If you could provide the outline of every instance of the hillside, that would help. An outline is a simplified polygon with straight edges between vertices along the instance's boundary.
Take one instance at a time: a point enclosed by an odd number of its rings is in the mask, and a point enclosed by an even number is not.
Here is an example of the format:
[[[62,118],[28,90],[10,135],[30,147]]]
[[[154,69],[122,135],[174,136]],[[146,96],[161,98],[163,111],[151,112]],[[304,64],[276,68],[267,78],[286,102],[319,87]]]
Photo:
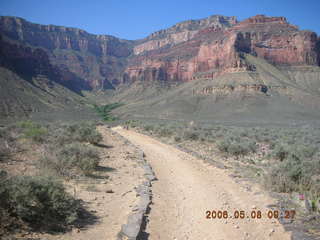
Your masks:
[[[93,110],[91,109],[89,101],[59,84],[51,81],[44,75],[39,75],[32,79],[32,83],[27,81],[15,73],[0,66],[0,123],[5,123],[10,122],[13,120],[31,119],[44,122],[59,121],[72,121],[76,119],[81,119],[85,120],[96,119],[97,117]]]
[[[191,119],[214,120],[240,119],[265,120],[266,112],[269,118],[276,120],[297,119],[301,120],[318,119],[320,76],[320,40],[316,33],[302,30],[291,24],[283,17],[270,17],[258,15],[240,22],[234,17],[226,17],[219,15],[214,15],[204,19],[185,21],[163,30],[154,33],[143,39],[132,41],[120,39],[107,35],[93,35],[79,29],[30,23],[23,19],[14,17],[0,17],[1,49],[0,66],[17,74],[35,87],[34,81],[47,86],[45,78],[51,83],[56,83],[81,96],[83,91],[108,90],[104,102],[120,102],[127,103],[116,112],[123,117],[151,117],[177,119]],[[14,111],[25,112],[21,107]],[[17,88],[13,84],[5,88]],[[22,104],[25,110],[30,106]],[[9,115],[3,110],[3,116]]]

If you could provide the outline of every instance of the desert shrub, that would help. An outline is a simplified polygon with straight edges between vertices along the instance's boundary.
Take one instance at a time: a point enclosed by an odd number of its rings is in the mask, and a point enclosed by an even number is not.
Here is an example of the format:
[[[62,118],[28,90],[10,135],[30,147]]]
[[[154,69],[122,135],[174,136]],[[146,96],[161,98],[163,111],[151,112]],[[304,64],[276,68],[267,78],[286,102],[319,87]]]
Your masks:
[[[181,142],[181,140],[182,140],[180,136],[175,136],[174,138],[175,142]]]
[[[255,142],[247,139],[245,140],[239,141],[238,142],[237,137],[226,137],[226,138],[217,142],[217,146],[220,151],[223,152],[228,153],[232,155],[245,155],[251,153],[256,152],[257,146]]]
[[[0,128],[0,139],[4,139],[6,137],[7,133],[5,128]]]
[[[199,139],[199,133],[194,131],[188,130],[187,130],[183,132],[183,138],[186,140],[190,140],[195,141]]]
[[[168,137],[172,135],[173,133],[170,129],[166,128],[163,128],[163,127],[159,129],[158,132],[157,132],[160,137]]]
[[[0,161],[4,161],[12,159],[13,155],[20,150],[20,147],[17,141],[17,139],[14,135],[13,132],[9,131],[8,128],[2,128],[4,129],[0,129]]]
[[[95,126],[87,124],[81,124],[77,130],[76,131],[77,135],[76,140],[78,140],[80,142],[88,142],[92,144],[96,144],[102,141],[102,135],[96,130]]]
[[[0,204],[1,208],[6,210],[9,214],[9,215],[17,217],[34,227],[52,230],[57,230],[63,228],[67,225],[72,223],[77,217],[77,212],[79,208],[79,203],[68,194],[61,183],[49,177],[42,177],[21,176],[17,177],[14,177],[2,182],[0,188]]]
[[[29,121],[21,121],[17,123],[16,126],[23,129],[26,129],[35,127],[37,124],[33,123],[35,122]]]
[[[273,148],[272,154],[273,156],[281,161],[282,161],[287,158],[290,152],[290,148],[289,146],[285,144],[275,143],[274,150]]]
[[[2,143],[0,139],[0,162],[2,161],[6,161],[10,159],[11,157],[11,153],[10,149],[5,146],[3,142]]]
[[[71,133],[69,132],[68,127],[70,126],[64,125],[51,125],[49,129],[50,134],[48,137],[48,141],[51,145],[55,145],[62,146],[69,143],[73,142],[74,140]]]
[[[319,149],[315,146],[311,145],[305,146],[307,145],[299,145],[296,149],[296,155],[297,153],[299,157],[310,158],[314,156],[318,150]]]
[[[131,127],[131,128],[135,128],[139,126],[140,124],[141,126],[141,122],[140,122],[136,120],[129,120],[125,122],[125,125]]]
[[[217,145],[218,149],[222,152],[226,152],[227,154],[230,143],[230,140],[228,139],[224,139],[219,141],[218,140]]]
[[[307,158],[311,158],[317,151],[317,147],[312,145],[308,146],[300,144],[291,145],[280,143],[278,143],[273,150],[272,153],[273,156],[281,161],[288,158],[292,159],[295,158],[302,159]]]
[[[279,192],[304,191],[308,191],[312,189],[318,189],[320,186],[319,182],[313,180],[313,176],[319,175],[320,162],[319,160],[315,161],[316,160],[302,160],[296,157],[292,157],[285,160],[273,166],[270,172],[270,176],[266,176],[270,186],[274,190]],[[320,194],[320,191],[316,190],[319,192],[316,194]]]
[[[214,143],[218,140],[212,136],[207,136],[206,141],[212,143]]]
[[[283,160],[272,166],[269,172],[265,177],[265,182],[268,187],[275,191],[282,192],[290,192],[294,191],[301,192],[308,192],[309,196],[312,201],[315,201],[320,198],[320,180],[318,177],[320,173],[320,156],[315,146],[295,145],[291,146],[287,146],[284,148],[278,148],[280,149],[284,149],[286,150],[277,151],[278,155],[274,155],[281,158]]]
[[[23,121],[16,124],[16,126],[22,131],[23,135],[25,138],[29,138],[36,142],[41,143],[42,143],[47,139],[48,133],[47,129],[39,124],[35,123],[31,121]]]
[[[248,141],[244,141],[246,142],[234,142],[229,146],[228,151],[230,154],[237,155],[245,155],[251,152],[255,152],[256,150],[256,144],[254,142]]]
[[[65,177],[73,177],[79,173],[86,175],[90,175],[96,169],[99,164],[100,160],[99,152],[93,148],[89,146],[79,143],[71,143],[73,144],[68,144],[62,147],[59,151],[54,154],[49,150],[47,155],[41,159],[40,163],[40,167],[43,169],[54,170],[58,174]]]
[[[144,130],[148,132],[150,132],[154,130],[154,127],[151,125],[147,125],[143,127]]]
[[[94,105],[94,108],[98,114],[99,115],[101,116],[104,121],[113,121],[118,120],[118,118],[112,115],[111,112],[113,110],[124,105],[123,103],[111,103],[113,104],[101,105],[103,106]]]
[[[44,142],[47,136],[47,130],[45,128],[41,127],[35,127],[27,129],[24,132],[25,137],[27,138],[31,138],[33,141],[41,143],[42,142]]]
[[[87,123],[80,123],[82,124],[77,124],[62,126],[57,127],[52,129],[51,140],[55,143],[59,145],[63,145],[68,144],[75,142],[88,142],[92,144],[97,144],[102,141],[103,137],[102,136],[96,129],[95,125]]]
[[[254,152],[255,150],[255,145],[254,143],[244,142],[233,142],[229,145],[228,149],[228,153],[229,153],[233,155],[245,155],[251,152]]]
[[[200,141],[203,142],[207,141],[207,139],[204,135],[200,135]]]
[[[241,137],[248,137],[253,138],[258,135],[256,132],[256,130],[251,128],[247,128],[247,129],[241,131]]]

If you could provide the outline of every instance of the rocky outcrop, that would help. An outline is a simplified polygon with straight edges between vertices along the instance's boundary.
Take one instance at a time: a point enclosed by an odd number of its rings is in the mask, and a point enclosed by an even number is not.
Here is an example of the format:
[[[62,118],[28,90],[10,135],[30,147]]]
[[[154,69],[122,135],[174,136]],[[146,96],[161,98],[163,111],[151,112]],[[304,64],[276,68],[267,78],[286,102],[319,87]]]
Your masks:
[[[132,41],[123,40],[107,35],[93,35],[79,29],[49,25],[41,25],[28,22],[23,19],[15,17],[0,17],[0,32],[4,39],[16,42],[22,45],[27,45],[33,48],[42,48],[47,54],[51,63],[63,71],[70,71],[77,78],[83,79],[91,88],[102,88],[110,82],[115,81],[122,76],[122,72],[126,63],[126,58],[132,53]]]
[[[200,89],[193,89],[192,94],[193,95],[198,95],[207,96],[211,95],[220,96],[227,96],[231,94],[238,93],[240,93],[248,95],[257,95],[262,94],[266,96],[271,96],[270,92],[274,92],[281,93],[286,95],[290,94],[288,93],[288,89],[286,86],[274,85],[270,85],[268,86],[264,84],[244,84],[234,85],[228,84],[230,85],[217,85],[207,86]]]
[[[220,24],[219,26],[212,21],[212,25],[204,25],[191,33],[186,37],[177,37],[188,32],[188,27],[183,28],[183,32],[176,29],[176,33],[173,33],[175,27],[171,28],[169,32],[158,32],[148,37],[144,43],[136,46],[134,51],[137,55],[130,59],[128,66],[125,71],[125,81],[150,80],[158,80],[170,82],[183,82],[198,79],[214,79],[216,76],[231,72],[238,72],[255,71],[255,66],[247,62],[242,56],[244,52],[265,59],[270,63],[277,66],[293,66],[310,65],[315,66],[319,65],[319,42],[316,33],[308,31],[300,31],[296,26],[289,24],[284,17],[267,17],[263,15],[258,15],[238,23],[233,19],[228,19],[228,24]],[[171,42],[172,36],[176,36],[179,40]]]
[[[320,37],[318,37],[317,44],[316,44],[317,58],[318,64],[320,67]]]
[[[21,50],[19,46],[29,47],[31,52],[43,51],[48,63],[64,76],[60,77],[61,82],[73,82],[81,88],[106,88],[136,81],[160,81],[167,84],[179,82],[185,82],[200,79],[212,79],[225,73],[242,72],[255,72],[255,66],[242,57],[243,53],[250,54],[266,60],[276,66],[318,66],[320,62],[320,40],[315,33],[308,31],[300,31],[296,26],[292,25],[283,17],[267,17],[263,15],[255,16],[238,23],[236,18],[215,15],[205,19],[185,21],[177,24],[170,28],[156,32],[142,40],[132,41],[123,40],[107,35],[93,35],[79,29],[73,28],[34,24],[17,17],[0,17],[0,31],[4,42],[8,42],[13,46],[17,46],[17,51],[12,50],[14,55]]]
[[[138,55],[146,51],[155,50],[164,47],[169,47],[179,43],[185,42],[190,40],[202,31],[217,29],[221,30],[234,25],[238,22],[235,17],[227,17],[219,15],[213,15],[208,18],[197,20],[191,20],[182,22],[175,25],[167,29],[158,31],[152,34],[146,38],[140,43],[134,47],[134,54]]]
[[[40,48],[32,48],[17,44],[7,42],[2,40],[0,36],[0,66],[8,69],[18,74],[22,78],[28,81],[33,85],[33,80],[39,76],[46,76],[50,80],[61,84],[73,91],[79,93],[83,90],[90,90],[92,89],[88,83],[85,80],[78,77],[73,73],[68,70],[68,68],[59,68],[51,64],[47,52]]]
[[[231,31],[238,31],[240,35],[236,43],[236,47],[238,51],[250,53],[259,57],[263,58],[276,65],[317,65],[317,50],[316,52],[317,37],[316,33],[308,31],[301,31],[295,26],[288,23],[284,17],[266,17],[262,15],[258,15],[242,22],[232,28]]]
[[[261,84],[252,84],[250,85],[243,85],[235,86],[231,85],[215,86],[208,86],[203,88],[199,91],[194,91],[194,94],[204,95],[219,94],[227,95],[235,91],[241,91],[250,93],[260,93],[258,92],[265,93],[265,95],[268,91],[268,86]]]

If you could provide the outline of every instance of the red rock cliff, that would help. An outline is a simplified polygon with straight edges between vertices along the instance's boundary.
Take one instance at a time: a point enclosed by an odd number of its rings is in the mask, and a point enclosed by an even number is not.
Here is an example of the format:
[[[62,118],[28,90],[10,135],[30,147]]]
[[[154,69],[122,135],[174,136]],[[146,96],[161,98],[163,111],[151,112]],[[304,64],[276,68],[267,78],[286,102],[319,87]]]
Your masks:
[[[104,35],[93,35],[79,29],[49,25],[44,25],[34,24],[17,17],[0,17],[0,32],[4,39],[9,39],[23,45],[27,45],[36,48],[40,47],[47,52],[51,62],[59,68],[66,69],[85,81],[92,87],[97,88],[103,87],[106,82],[110,82],[121,78],[124,67],[126,63],[126,58],[132,53],[132,41],[122,40],[112,36]]]
[[[226,72],[249,71],[253,71],[254,67],[241,58],[241,53],[248,53],[265,59],[275,65],[287,65],[291,66],[304,65],[319,65],[319,40],[315,33],[307,31],[301,31],[295,26],[288,23],[284,17],[267,17],[263,15],[258,15],[238,23],[230,19],[228,24],[214,24],[195,30],[191,33],[187,30],[174,32],[175,28],[171,28],[170,33],[157,33],[148,37],[143,43],[135,47],[135,56],[129,60],[129,64],[125,71],[125,81],[148,80],[183,81],[188,81],[199,78],[211,78],[215,76]],[[188,37],[179,37],[183,35]],[[174,41],[171,39],[179,39]],[[161,38],[157,37],[160,34]]]
[[[200,78],[209,78],[228,72],[254,71],[255,67],[242,58],[242,53],[248,53],[265,59],[276,66],[282,65],[295,66],[320,64],[320,41],[315,33],[307,31],[300,31],[297,27],[292,25],[283,17],[267,17],[263,15],[258,15],[238,23],[236,18],[215,15],[205,19],[185,21],[177,24],[170,28],[156,32],[144,39],[135,41],[122,40],[108,35],[93,35],[79,29],[46,25],[33,24],[20,18],[12,17],[0,17],[0,33],[4,42],[11,43],[2,45],[4,53],[9,45],[11,50],[16,46],[16,55],[27,56],[19,46],[29,47],[32,53],[38,48],[42,49],[47,57],[49,64],[59,72],[69,73],[63,75],[62,81],[74,82],[78,85],[88,86],[92,88],[103,88],[127,82],[144,81],[184,82]]]

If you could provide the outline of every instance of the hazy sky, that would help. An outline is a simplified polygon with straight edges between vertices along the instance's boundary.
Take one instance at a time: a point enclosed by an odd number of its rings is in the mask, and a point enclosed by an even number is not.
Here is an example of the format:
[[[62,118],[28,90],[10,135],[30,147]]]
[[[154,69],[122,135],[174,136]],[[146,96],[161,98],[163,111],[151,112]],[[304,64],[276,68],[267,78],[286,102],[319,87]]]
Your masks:
[[[39,0],[0,0],[0,15],[8,16],[19,16],[36,23],[60,25],[81,28],[91,33],[100,34],[108,34],[127,39],[135,39],[142,38],[155,31],[169,27],[180,21],[191,19],[197,19],[216,14],[228,16],[235,16],[240,20],[259,14],[264,14],[270,16],[285,16],[293,24],[297,25],[302,29],[312,30],[320,34],[320,0],[239,0],[237,1],[225,0],[128,0]]]

